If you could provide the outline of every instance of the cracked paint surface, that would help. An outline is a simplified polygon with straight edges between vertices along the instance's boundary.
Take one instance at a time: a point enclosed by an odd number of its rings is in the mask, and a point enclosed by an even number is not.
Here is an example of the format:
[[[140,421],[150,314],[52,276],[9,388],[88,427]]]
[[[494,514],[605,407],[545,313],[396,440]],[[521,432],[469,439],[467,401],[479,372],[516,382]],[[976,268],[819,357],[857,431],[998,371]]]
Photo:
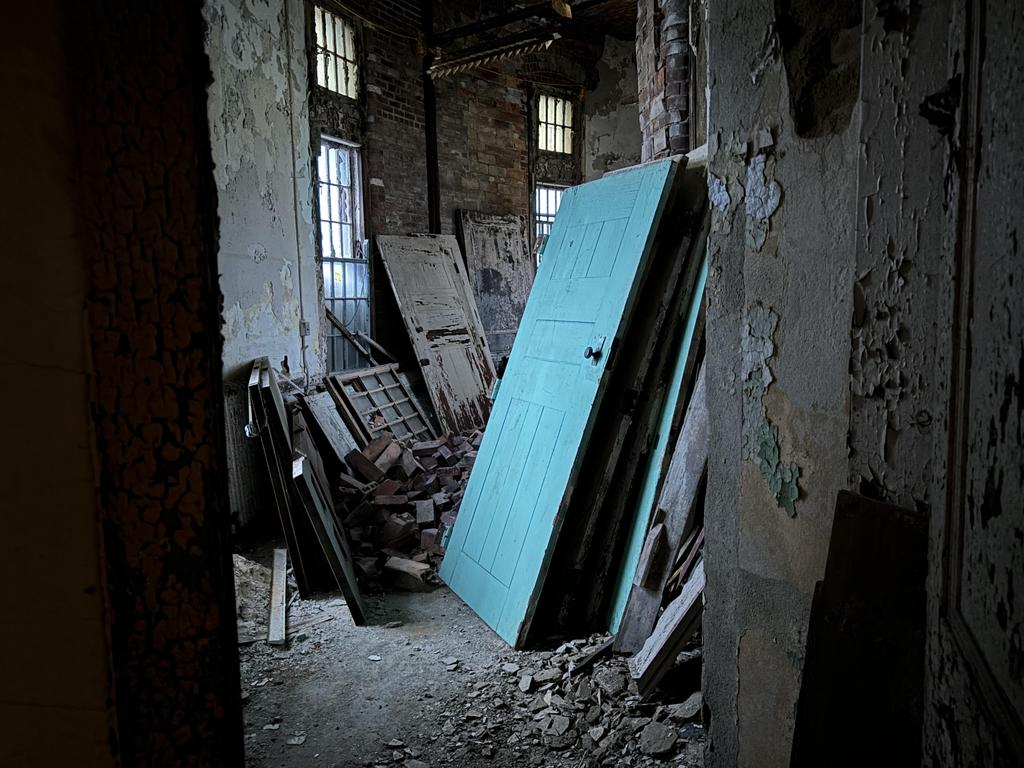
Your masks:
[[[773,378],[769,363],[775,352],[773,337],[780,318],[774,311],[757,302],[747,312],[746,328],[742,341],[743,367],[742,371],[743,391],[743,457],[757,467],[768,486],[779,507],[785,509],[789,517],[795,517],[798,497],[800,469],[794,462],[782,462],[777,428],[768,419],[764,399]]]

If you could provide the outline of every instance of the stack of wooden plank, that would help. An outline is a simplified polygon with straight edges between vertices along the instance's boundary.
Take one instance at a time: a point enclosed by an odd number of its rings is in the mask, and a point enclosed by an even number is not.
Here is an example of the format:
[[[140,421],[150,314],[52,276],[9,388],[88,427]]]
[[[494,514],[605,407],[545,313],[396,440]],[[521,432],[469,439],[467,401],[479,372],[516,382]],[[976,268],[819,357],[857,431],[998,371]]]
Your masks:
[[[253,362],[250,384],[250,421],[246,432],[261,443],[278,513],[299,592],[304,596],[317,591],[342,590],[357,625],[366,621],[359,585],[375,587],[382,581],[404,589],[428,589],[443,550],[442,540],[453,524],[482,435],[479,431],[437,438],[394,366],[382,366],[328,378],[326,390],[299,396],[286,403],[266,357]],[[373,428],[366,416],[372,408],[388,417],[398,414],[390,426],[399,426],[400,436],[386,430]],[[360,402],[368,403],[362,415],[356,410]],[[350,422],[367,427],[362,430],[349,429]]]
[[[636,166],[566,191],[542,258],[440,572],[443,579],[502,637],[517,647],[553,636],[616,628],[634,599],[632,589],[640,557],[646,553],[640,584],[658,599],[655,612],[635,651],[655,632],[660,606],[675,599],[668,582],[690,597],[682,631],[668,632],[674,644],[695,630],[693,614],[701,599],[699,550],[694,536],[686,553],[679,556],[690,529],[678,533],[675,508],[684,502],[667,495],[675,446],[700,436],[679,437],[696,401],[703,340],[703,299],[709,219],[704,155],[695,155]],[[654,641],[647,654],[658,662],[643,683],[654,679],[670,644]],[[653,526],[650,547],[644,545]]]
[[[329,481],[319,454],[301,413],[297,413],[291,418],[267,358],[258,358],[253,364],[249,384],[249,422],[245,430],[250,437],[259,439],[273,490],[275,504],[293,566],[296,583],[301,594],[307,595],[314,591],[339,589],[344,593],[354,620],[358,625],[365,622],[365,612],[354,572],[354,563],[346,535],[335,514]]]

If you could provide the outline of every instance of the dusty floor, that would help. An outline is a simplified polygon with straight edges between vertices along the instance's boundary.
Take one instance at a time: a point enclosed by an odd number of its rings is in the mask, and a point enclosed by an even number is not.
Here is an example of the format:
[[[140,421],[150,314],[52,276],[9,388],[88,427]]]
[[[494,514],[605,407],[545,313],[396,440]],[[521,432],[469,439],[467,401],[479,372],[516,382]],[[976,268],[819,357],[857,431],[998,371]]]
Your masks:
[[[699,725],[673,716],[664,704],[684,698],[689,692],[653,703],[642,703],[625,688],[624,661],[618,658],[598,664],[592,674],[569,679],[561,672],[589,646],[585,640],[556,652],[514,652],[446,587],[427,593],[394,593],[367,597],[372,626],[355,627],[344,603],[338,596],[293,601],[289,609],[289,646],[273,649],[261,639],[240,646],[248,766],[272,766],[476,766],[702,765],[703,732]],[[676,743],[659,758],[648,757],[641,749],[651,750],[651,739],[676,731]],[[526,693],[519,688],[524,673],[539,676]]]

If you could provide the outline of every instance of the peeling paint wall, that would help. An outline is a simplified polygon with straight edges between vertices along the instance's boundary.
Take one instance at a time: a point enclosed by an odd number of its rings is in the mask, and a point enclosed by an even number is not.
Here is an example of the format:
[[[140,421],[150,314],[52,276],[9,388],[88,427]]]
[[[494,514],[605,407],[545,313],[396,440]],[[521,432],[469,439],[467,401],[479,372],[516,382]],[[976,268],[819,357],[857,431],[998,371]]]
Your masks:
[[[218,263],[223,304],[223,321],[226,430],[233,519],[244,524],[257,517],[268,495],[259,491],[261,458],[256,445],[242,435],[247,414],[245,385],[253,358],[266,355],[275,368],[295,378],[314,380],[323,375],[325,359],[317,260],[314,239],[308,107],[308,71],[305,47],[305,12],[302,0],[204,0],[206,47],[214,77],[208,89],[208,110],[220,225]],[[301,321],[309,323],[309,335],[301,336]]]
[[[798,74],[786,59],[773,3],[762,0],[726,0],[708,4],[706,27],[709,93],[709,192],[712,205],[712,232],[709,242],[707,356],[711,434],[706,515],[705,697],[710,711],[708,766],[788,766],[813,588],[824,569],[836,493],[847,485],[848,382],[858,115],[852,108],[821,136],[801,138],[792,106],[791,85]]]
[[[1024,95],[1018,74],[1024,62],[1018,41],[1024,32],[1024,9],[1009,0],[974,3],[945,0],[933,3],[869,2],[865,16],[862,152],[858,199],[858,238],[851,360],[851,479],[865,494],[930,510],[931,520],[924,761],[929,766],[1010,766],[1024,763],[1024,608],[1019,593],[1024,564],[1024,470],[1021,465],[1024,401],[1024,264],[1017,239],[1024,226],[1022,191]]]
[[[601,57],[596,64],[596,84],[587,91],[584,107],[584,140],[583,165],[584,181],[593,180],[608,171],[640,163],[641,136],[639,120],[637,79],[634,43],[606,36]]]
[[[304,6],[300,0],[207,0],[203,11],[208,24],[207,45],[214,77],[209,90],[209,114],[216,183],[219,196],[221,285],[224,296],[224,365],[229,378],[259,355],[266,355],[279,370],[286,356],[293,376],[306,372],[312,379],[322,374],[322,352],[319,347],[320,310],[315,301],[317,293],[308,128]],[[299,319],[310,321],[309,347],[304,354]]]

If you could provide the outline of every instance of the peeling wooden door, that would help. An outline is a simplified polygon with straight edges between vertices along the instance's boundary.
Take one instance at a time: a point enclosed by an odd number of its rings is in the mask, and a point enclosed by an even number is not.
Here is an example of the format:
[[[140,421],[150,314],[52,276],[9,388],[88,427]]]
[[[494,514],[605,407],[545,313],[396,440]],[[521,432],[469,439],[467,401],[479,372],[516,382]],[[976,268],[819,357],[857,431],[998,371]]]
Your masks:
[[[472,295],[458,243],[453,236],[433,235],[380,236],[375,239],[421,368],[442,429],[451,432],[466,432],[481,428],[486,424],[490,408],[489,394],[495,379],[495,372],[478,312]]]
[[[656,229],[678,163],[668,160],[633,168],[569,190],[556,217],[479,453],[442,563],[441,578],[507,642],[519,645],[526,635],[543,578],[573,486],[594,413],[601,400],[617,340],[633,307],[638,285],[647,266]]]
[[[1019,74],[1024,67],[1024,12],[1018,2],[974,0],[966,5],[964,78],[961,92],[962,149],[958,206],[949,240],[955,243],[955,295],[953,374],[949,388],[952,398],[948,470],[937,474],[946,481],[947,509],[935,521],[933,560],[943,562],[944,591],[933,596],[928,614],[942,618],[931,640],[929,701],[926,710],[926,764],[991,767],[1024,765],[1024,598],[1020,597],[1024,562],[1024,322],[1024,261],[1019,240],[1024,231],[1021,169],[1024,165],[1024,91]]]
[[[458,218],[461,238],[476,300],[493,360],[499,360],[509,355],[521,320],[535,275],[535,267],[530,248],[526,217],[514,215],[498,215],[466,210],[461,210]]]

